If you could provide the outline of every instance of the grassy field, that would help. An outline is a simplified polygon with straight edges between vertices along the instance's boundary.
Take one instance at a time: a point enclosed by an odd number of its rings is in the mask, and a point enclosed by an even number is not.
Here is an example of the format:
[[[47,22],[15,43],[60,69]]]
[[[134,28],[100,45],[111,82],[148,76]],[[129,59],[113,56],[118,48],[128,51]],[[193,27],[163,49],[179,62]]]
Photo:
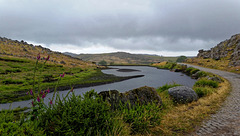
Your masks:
[[[59,87],[59,91],[61,88],[68,89],[77,85],[82,84],[93,84],[97,83],[110,82],[115,80],[119,80],[117,77],[103,74],[100,69],[98,69],[95,67],[86,68],[76,67],[70,67],[59,64],[46,63],[43,67],[44,60],[41,60],[38,65],[36,74],[35,83],[35,87],[40,88],[40,90],[45,90],[49,88],[52,90],[55,86],[59,77],[59,75],[65,73],[65,77],[61,81]],[[30,99],[26,94],[26,92],[33,88],[34,81],[33,79],[34,73],[34,69],[36,64],[36,60],[19,58],[13,57],[0,57],[0,103],[4,103],[8,102],[21,100]]]

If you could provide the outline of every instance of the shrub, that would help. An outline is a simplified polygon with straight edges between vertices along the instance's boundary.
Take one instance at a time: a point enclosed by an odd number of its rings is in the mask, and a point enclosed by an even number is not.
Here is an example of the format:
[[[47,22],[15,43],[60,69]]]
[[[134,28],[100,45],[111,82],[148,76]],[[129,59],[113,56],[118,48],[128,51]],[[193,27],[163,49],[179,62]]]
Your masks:
[[[196,68],[190,67],[189,67],[185,70],[187,71],[185,72],[190,74],[190,72],[194,69]]]
[[[185,56],[181,56],[177,58],[176,62],[183,62],[188,58]]]
[[[188,67],[185,71],[187,75],[191,75],[196,73],[197,72],[201,70],[191,67]]]
[[[182,86],[179,84],[174,84],[176,83],[172,84],[166,84],[158,88],[157,91],[158,92],[160,93],[166,91],[164,90],[169,90],[167,89],[178,86]]]
[[[219,83],[215,81],[210,80],[203,78],[195,82],[194,86],[197,87],[203,87],[207,86],[215,88],[217,88]]]
[[[194,69],[196,68],[192,69],[190,73],[191,75],[196,73],[197,72],[201,70],[197,69]]]
[[[206,77],[207,75],[207,73],[203,71],[199,71],[197,74],[198,77]]]
[[[197,93],[199,97],[203,97],[211,94],[215,91],[211,88],[207,87],[198,87],[194,89],[196,93]]]

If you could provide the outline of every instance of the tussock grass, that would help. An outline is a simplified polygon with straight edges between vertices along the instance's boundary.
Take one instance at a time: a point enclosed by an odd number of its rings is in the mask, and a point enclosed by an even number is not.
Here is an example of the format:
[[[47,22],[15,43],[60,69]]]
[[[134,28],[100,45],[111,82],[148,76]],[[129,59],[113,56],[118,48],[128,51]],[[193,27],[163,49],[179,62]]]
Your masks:
[[[198,101],[190,103],[191,104],[181,105],[175,106],[168,100],[168,107],[164,110],[166,110],[166,114],[162,117],[161,125],[155,127],[152,131],[159,132],[155,135],[184,135],[193,131],[203,120],[208,118],[211,114],[216,113],[217,109],[219,108],[226,97],[229,93],[231,89],[230,84],[227,80],[224,79],[224,82],[220,83],[218,88],[215,90],[218,90],[214,93],[205,97],[200,98]],[[166,100],[167,98],[161,97]]]

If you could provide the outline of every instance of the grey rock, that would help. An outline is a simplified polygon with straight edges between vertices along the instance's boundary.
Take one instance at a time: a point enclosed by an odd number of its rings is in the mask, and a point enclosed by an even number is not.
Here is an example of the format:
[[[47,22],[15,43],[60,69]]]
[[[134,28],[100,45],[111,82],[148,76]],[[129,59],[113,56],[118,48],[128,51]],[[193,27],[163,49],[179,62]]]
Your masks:
[[[65,61],[60,61],[60,64],[66,64]]]
[[[156,91],[155,88],[145,86],[143,87],[142,87],[128,91],[124,93],[120,93],[116,90],[104,91],[100,92],[99,95],[102,96],[103,100],[107,100],[111,105],[112,110],[113,109],[117,109],[120,103],[124,104],[131,104],[128,106],[134,106],[137,104],[142,105],[146,105],[150,103],[154,103],[160,106],[162,103],[162,101],[160,97]]]
[[[228,65],[231,66],[240,66],[240,34],[235,34],[237,35],[233,35],[231,38],[221,42],[217,45],[209,50],[202,50],[204,49],[199,50],[199,52],[197,56],[198,58],[202,58],[206,59],[211,58],[217,60],[221,60],[222,58],[230,60]],[[229,55],[230,54],[232,55]]]
[[[197,101],[198,100],[198,96],[194,90],[188,87],[184,86],[178,86],[176,87],[170,88],[168,91],[169,94],[172,98],[175,103],[184,104],[189,103],[193,101]]]
[[[208,77],[208,81],[209,80],[215,81],[220,83],[224,81],[220,78],[215,76],[213,77]]]

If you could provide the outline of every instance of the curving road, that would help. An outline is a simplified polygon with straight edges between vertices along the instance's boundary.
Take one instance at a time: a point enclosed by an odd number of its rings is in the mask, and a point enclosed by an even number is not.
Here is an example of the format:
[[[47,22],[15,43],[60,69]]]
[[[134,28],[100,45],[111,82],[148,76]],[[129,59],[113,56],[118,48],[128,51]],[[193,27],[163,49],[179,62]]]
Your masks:
[[[193,65],[188,64],[186,65],[191,66],[199,69],[203,71],[210,72],[221,76],[225,78],[230,82],[232,86],[232,90],[230,94],[227,98],[223,105],[217,112],[217,113],[212,115],[210,119],[203,122],[201,127],[192,134],[190,135],[195,136],[240,136],[240,74],[231,73],[229,72],[212,69],[205,68]]]

